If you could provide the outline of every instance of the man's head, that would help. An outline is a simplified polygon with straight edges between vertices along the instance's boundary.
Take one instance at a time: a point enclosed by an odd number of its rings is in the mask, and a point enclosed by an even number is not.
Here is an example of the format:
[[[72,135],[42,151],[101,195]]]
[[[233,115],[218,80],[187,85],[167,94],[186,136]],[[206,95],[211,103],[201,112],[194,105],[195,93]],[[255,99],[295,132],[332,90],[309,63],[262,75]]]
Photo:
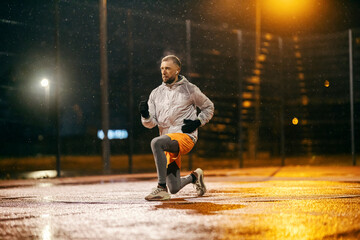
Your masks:
[[[169,55],[165,57],[164,57],[161,62],[161,67],[160,67],[162,75],[163,82],[164,82],[167,84],[171,84],[177,81],[178,80],[178,76],[180,72],[181,68],[181,62],[178,57],[177,57],[174,55]]]

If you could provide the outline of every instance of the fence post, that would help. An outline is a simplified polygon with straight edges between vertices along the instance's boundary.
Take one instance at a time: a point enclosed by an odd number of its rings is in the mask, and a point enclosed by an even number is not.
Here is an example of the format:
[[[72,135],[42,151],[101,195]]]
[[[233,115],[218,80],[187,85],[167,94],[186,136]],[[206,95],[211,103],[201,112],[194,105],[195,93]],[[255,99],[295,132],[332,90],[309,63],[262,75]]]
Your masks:
[[[186,20],[186,52],[187,76],[190,81],[191,79],[190,80],[191,69],[191,20]],[[188,169],[189,171],[192,170],[192,153],[190,152],[188,156]]]
[[[355,129],[354,122],[354,105],[353,86],[353,58],[352,35],[352,30],[350,29],[348,30],[349,42],[349,70],[350,98],[350,112],[351,132],[351,143],[352,161],[354,166],[356,165],[355,146]]]
[[[237,44],[238,71],[238,104],[237,102],[238,108],[238,137],[239,157],[239,164],[240,168],[243,168],[243,153],[242,134],[243,136],[242,127],[242,95],[243,89],[242,82],[243,80],[242,75],[243,77],[242,70],[243,65],[242,48],[242,31],[240,30],[236,30],[237,36],[237,40],[238,46]]]
[[[59,1],[57,0],[55,2],[55,84],[54,84],[56,89],[55,98],[55,117],[56,139],[56,163],[57,177],[61,177],[61,163],[60,159],[61,155],[61,149],[60,128],[60,109],[59,105],[60,99],[60,60],[59,39]]]
[[[108,90],[108,73],[107,50],[107,0],[99,0],[99,8],[100,32],[99,36],[100,40],[100,60],[101,78],[100,82],[101,94],[101,102],[102,124],[102,128],[104,135],[102,142],[102,156],[104,172],[107,173],[110,171],[110,144],[108,136],[109,124],[109,113]]]
[[[128,77],[129,99],[129,119],[128,123],[129,131],[129,142],[128,163],[128,172],[132,174],[133,168],[133,157],[132,159],[134,148],[134,136],[133,131],[134,113],[133,109],[134,105],[133,82],[133,53],[134,49],[133,34],[132,30],[133,26],[132,21],[132,14],[131,10],[127,10],[127,18],[128,40],[128,63],[129,61]]]
[[[279,72],[280,92],[281,90],[280,98],[281,96],[280,103],[280,144],[281,162],[281,166],[285,166],[285,139],[284,120],[284,98],[283,69],[283,41],[281,37],[278,38],[279,50],[279,56],[280,62],[279,60],[280,66],[279,65],[280,70]]]

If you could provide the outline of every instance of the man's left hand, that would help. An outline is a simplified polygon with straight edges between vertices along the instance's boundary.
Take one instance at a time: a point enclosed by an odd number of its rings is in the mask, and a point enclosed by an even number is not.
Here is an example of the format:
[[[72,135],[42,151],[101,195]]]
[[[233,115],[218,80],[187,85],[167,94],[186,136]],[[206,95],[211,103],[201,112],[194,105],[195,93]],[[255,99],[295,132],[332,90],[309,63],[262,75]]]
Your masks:
[[[184,125],[182,127],[182,132],[185,133],[190,133],[194,132],[197,128],[201,126],[201,124],[200,120],[196,120],[184,119]]]

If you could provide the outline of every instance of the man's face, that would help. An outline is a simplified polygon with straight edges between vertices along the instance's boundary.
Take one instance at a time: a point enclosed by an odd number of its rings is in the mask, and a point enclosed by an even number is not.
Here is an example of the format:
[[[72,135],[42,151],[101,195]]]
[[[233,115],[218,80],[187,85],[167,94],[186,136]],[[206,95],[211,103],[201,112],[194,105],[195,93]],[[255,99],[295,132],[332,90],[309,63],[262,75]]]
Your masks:
[[[179,66],[175,64],[170,60],[166,61],[163,61],[160,68],[161,70],[163,82],[170,84],[175,81],[176,78],[180,70]]]

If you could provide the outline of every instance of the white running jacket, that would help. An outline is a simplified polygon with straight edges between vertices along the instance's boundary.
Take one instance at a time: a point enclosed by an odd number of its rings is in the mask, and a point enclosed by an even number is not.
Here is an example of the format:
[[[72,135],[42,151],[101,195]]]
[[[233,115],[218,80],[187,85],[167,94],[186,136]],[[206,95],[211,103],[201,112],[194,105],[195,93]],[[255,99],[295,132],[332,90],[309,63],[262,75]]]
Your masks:
[[[170,87],[163,83],[151,92],[148,102],[150,117],[146,119],[141,117],[142,124],[147,128],[151,128],[158,126],[160,135],[164,135],[170,133],[182,133],[181,127],[184,125],[183,120],[188,119],[194,120],[199,119],[202,126],[209,122],[214,113],[214,105],[209,98],[202,93],[198,87],[191,83],[183,76],[179,75],[179,80]],[[193,132],[188,134],[196,144],[198,136],[198,131],[196,130]],[[197,117],[197,112],[196,107],[198,107],[201,111]]]

